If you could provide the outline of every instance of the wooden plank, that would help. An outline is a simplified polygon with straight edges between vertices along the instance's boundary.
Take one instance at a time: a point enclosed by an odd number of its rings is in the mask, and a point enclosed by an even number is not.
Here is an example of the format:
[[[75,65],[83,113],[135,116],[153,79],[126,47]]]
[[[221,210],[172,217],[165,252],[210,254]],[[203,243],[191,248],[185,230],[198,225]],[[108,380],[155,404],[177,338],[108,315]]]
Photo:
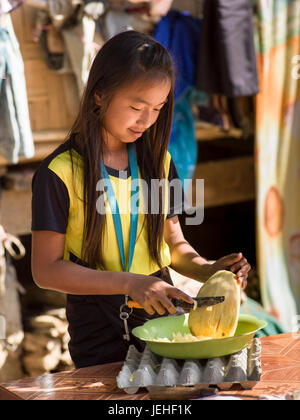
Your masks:
[[[16,235],[20,235],[27,234],[31,232],[31,191],[15,191],[3,190],[2,193],[0,209],[0,222],[2,226],[3,224],[5,230],[10,233]]]
[[[242,130],[237,128],[233,128],[228,131],[223,131],[220,127],[207,123],[200,121],[196,121],[195,124],[195,136],[197,141],[203,141],[223,139],[232,138],[240,139],[241,138],[243,134]]]
[[[198,165],[196,169],[194,179],[204,179],[205,208],[231,204],[253,200],[255,196],[254,161],[252,157],[245,157],[227,160],[209,162]],[[4,190],[2,194],[1,207],[0,209],[1,221],[7,231],[13,234],[18,235],[30,233],[31,229],[31,191],[8,191]],[[195,189],[193,191],[193,204],[196,205]],[[45,141],[42,145],[50,146]],[[195,182],[193,182],[193,187],[195,186]]]
[[[224,160],[214,161],[202,163],[197,165],[194,176],[192,196],[193,196],[193,205],[197,206],[196,200],[195,179],[204,179],[204,208],[238,203],[255,199],[255,184],[254,161],[254,157],[250,156],[236,158]]]
[[[0,385],[0,401],[17,400],[23,400],[23,398],[10,391],[7,389],[6,389]]]
[[[60,74],[49,69],[44,58],[40,45],[33,41],[33,31],[35,27],[35,17],[37,10],[25,4],[16,10],[12,15],[13,26],[20,46],[21,53],[23,58],[29,108],[31,128],[34,131],[40,131],[52,129],[59,130],[68,130],[72,125],[76,117],[79,107],[79,98],[76,81],[74,74]]]
[[[47,11],[49,8],[47,0],[27,0],[27,4],[30,6],[35,7],[35,8]]]
[[[34,157],[29,159],[21,157],[18,159],[20,164],[24,163],[37,162],[42,160],[55,150],[66,138],[67,130],[47,130],[41,131],[33,132],[33,135],[35,147],[35,153]],[[0,166],[7,166],[12,164],[2,156],[0,156]]]
[[[65,139],[67,134],[67,130],[45,130],[43,131],[39,131],[33,132],[34,141],[35,143],[48,142],[53,142],[55,143],[61,141],[61,143]]]
[[[44,96],[48,97],[48,85],[47,81],[49,76],[48,70],[45,62],[38,58],[33,59],[28,59],[24,61],[24,65],[26,80],[27,92],[28,100],[31,101],[36,97]]]
[[[42,160],[63,142],[77,115],[79,104],[79,100],[76,80],[74,74],[59,74],[52,71],[47,67],[40,45],[32,41],[35,22],[36,9],[25,4],[16,10],[12,15],[13,26],[20,46],[21,53],[23,58],[28,100],[30,120],[35,146],[35,155],[32,159],[20,158],[18,163],[25,163],[36,162]],[[11,165],[3,156],[0,156],[0,167]]]
[[[19,161],[20,164],[24,163],[28,163],[41,161],[56,149],[61,143],[60,141],[53,141],[55,142],[50,141],[52,142],[47,142],[39,143],[35,145],[35,153],[34,157],[29,159],[25,158],[20,158]]]
[[[109,402],[119,400],[148,400],[150,396],[145,388],[140,388],[136,394],[130,395],[117,388],[116,378],[122,368],[123,362],[112,363],[45,375],[38,378],[25,378],[2,385],[7,389],[27,400],[105,400]],[[251,390],[246,390],[233,388],[227,391],[220,391],[221,395],[234,396],[246,399],[259,399],[261,395],[288,394],[295,395],[300,388],[300,363],[299,359],[300,341],[291,333],[282,334],[259,338],[262,349],[261,358],[262,374],[261,379]],[[147,409],[153,406],[147,405]]]

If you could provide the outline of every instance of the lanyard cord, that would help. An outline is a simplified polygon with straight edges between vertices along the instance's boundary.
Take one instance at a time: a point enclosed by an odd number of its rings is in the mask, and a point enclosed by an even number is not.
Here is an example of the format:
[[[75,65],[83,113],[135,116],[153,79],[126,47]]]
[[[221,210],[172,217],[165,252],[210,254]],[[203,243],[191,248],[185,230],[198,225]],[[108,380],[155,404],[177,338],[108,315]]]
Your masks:
[[[134,195],[139,194],[139,188],[138,181],[135,194],[133,191],[133,184],[134,180],[138,180],[138,173],[136,153],[135,144],[128,144],[128,151],[129,163],[131,174],[131,205],[130,228],[129,256],[128,263],[128,267],[126,267],[124,249],[124,245],[121,220],[120,215],[119,208],[109,176],[103,162],[101,162],[102,178],[106,178],[107,184],[106,192],[112,214],[119,248],[123,270],[125,272],[129,272],[132,264],[136,240],[138,219],[139,199],[136,206]],[[128,296],[125,294],[125,302],[120,308],[120,317],[124,323],[125,333],[123,336],[124,340],[130,341],[129,329],[127,321],[133,310],[132,307],[129,312],[125,310],[128,306]]]

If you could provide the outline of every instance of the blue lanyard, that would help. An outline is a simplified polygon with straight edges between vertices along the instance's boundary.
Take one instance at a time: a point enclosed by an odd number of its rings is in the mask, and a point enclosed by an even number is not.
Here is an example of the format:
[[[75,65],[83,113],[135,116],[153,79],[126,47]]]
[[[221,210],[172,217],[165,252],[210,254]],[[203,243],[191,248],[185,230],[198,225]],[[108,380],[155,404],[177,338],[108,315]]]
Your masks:
[[[128,271],[129,273],[132,263],[136,240],[137,232],[139,199],[136,205],[134,196],[139,193],[139,187],[138,182],[136,191],[133,191],[133,180],[138,178],[138,172],[136,152],[135,143],[128,144],[128,151],[129,163],[131,174],[131,206],[130,229],[129,258],[127,270],[126,270],[124,249],[124,245],[121,220],[118,204],[108,173],[102,161],[101,164],[102,178],[106,178],[107,182],[107,187],[106,192],[112,214],[119,248],[123,269],[123,271]],[[137,207],[137,211],[132,210],[136,207]]]

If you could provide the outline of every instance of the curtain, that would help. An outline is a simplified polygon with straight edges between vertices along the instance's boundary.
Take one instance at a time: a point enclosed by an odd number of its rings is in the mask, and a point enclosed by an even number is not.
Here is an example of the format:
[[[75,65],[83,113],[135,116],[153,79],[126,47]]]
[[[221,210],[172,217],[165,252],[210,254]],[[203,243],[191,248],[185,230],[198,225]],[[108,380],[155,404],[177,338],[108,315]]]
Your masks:
[[[300,322],[300,182],[300,0],[255,0],[256,12],[256,45],[260,92],[257,96],[256,119],[256,168],[257,190],[257,255],[263,304],[268,311],[277,318],[286,331],[293,331]]]

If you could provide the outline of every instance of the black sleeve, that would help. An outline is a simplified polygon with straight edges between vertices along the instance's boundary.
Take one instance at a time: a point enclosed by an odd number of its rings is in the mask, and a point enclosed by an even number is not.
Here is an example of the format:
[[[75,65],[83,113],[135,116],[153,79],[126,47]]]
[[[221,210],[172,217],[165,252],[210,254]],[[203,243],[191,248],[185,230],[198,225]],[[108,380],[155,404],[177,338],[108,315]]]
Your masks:
[[[62,180],[51,170],[46,166],[42,164],[34,175],[32,182],[32,230],[50,230],[65,234],[67,229],[69,209],[69,194],[66,186]]]
[[[184,212],[184,202],[185,198],[181,180],[180,179],[173,160],[171,157],[169,173],[168,179],[169,183],[173,180],[176,180],[174,185],[177,185],[176,193],[174,187],[169,187],[170,195],[169,208],[168,210],[167,219],[175,216]]]

